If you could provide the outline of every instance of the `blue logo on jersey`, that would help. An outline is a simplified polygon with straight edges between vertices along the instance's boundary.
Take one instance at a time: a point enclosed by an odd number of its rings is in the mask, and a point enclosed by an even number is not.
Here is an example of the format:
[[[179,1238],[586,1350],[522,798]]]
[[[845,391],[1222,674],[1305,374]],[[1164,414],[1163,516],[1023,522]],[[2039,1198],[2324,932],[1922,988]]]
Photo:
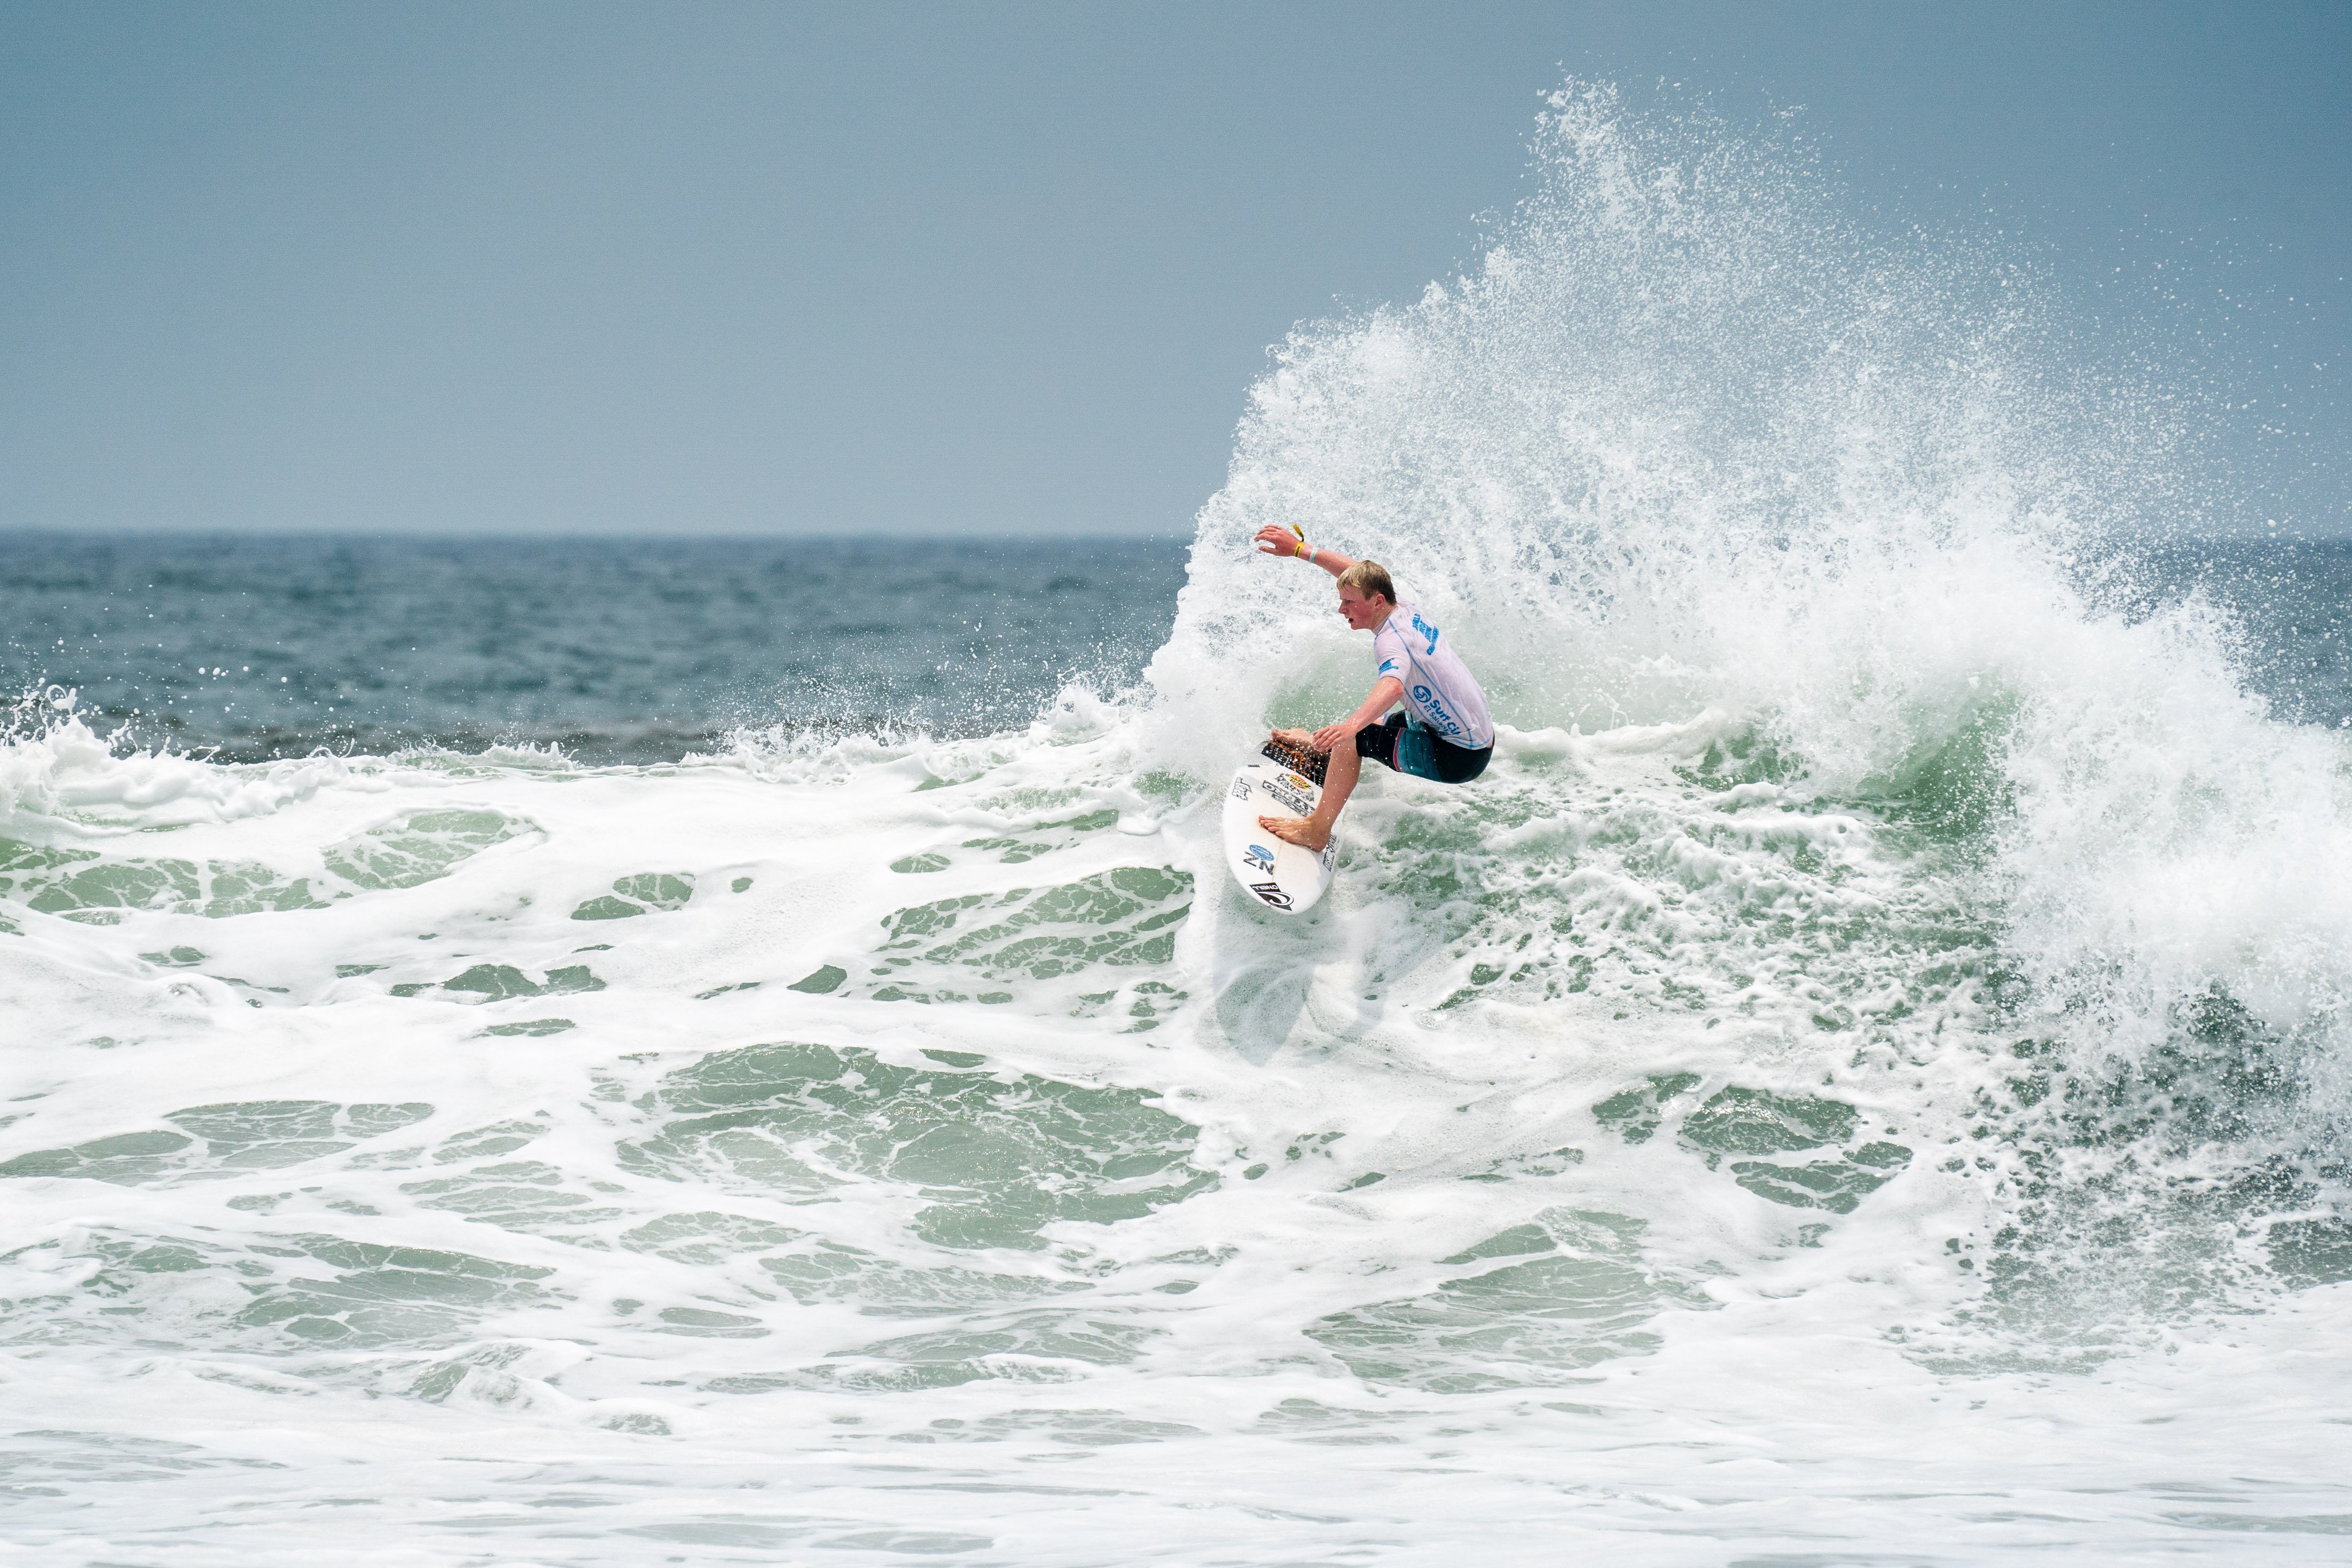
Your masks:
[[[1415,700],[1422,705],[1424,712],[1441,732],[1451,735],[1463,733],[1461,727],[1427,685],[1415,685],[1412,693]]]
[[[1416,609],[1412,617],[1412,626],[1426,637],[1428,654],[1433,656],[1440,634],[1438,628],[1427,624]]]

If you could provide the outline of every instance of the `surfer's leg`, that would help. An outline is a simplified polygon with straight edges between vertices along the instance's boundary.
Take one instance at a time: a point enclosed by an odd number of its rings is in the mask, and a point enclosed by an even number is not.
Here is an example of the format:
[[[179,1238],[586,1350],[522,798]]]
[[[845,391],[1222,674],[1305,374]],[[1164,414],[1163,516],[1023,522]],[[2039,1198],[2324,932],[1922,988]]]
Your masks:
[[[1260,816],[1259,826],[1272,835],[1311,850],[1320,851],[1330,840],[1337,817],[1360,777],[1361,755],[1354,745],[1346,745],[1330,752],[1316,814],[1307,818]]]
[[[1318,829],[1311,847],[1319,849],[1328,839],[1340,812],[1360,780],[1362,756],[1351,743],[1336,748],[1329,755],[1322,792],[1315,816],[1308,820]]]

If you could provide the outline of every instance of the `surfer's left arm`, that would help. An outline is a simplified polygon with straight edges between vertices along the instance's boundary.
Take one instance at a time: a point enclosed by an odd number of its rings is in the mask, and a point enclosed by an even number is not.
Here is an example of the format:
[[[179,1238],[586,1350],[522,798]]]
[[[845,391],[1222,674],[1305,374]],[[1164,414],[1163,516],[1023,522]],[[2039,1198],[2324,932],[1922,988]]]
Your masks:
[[[1402,682],[1391,675],[1377,681],[1364,704],[1348,718],[1317,731],[1311,740],[1315,750],[1327,752],[1349,743],[1359,731],[1379,721],[1402,700],[1404,692]]]
[[[1260,552],[1279,557],[1296,556],[1323,569],[1336,579],[1355,563],[1354,560],[1334,550],[1308,546],[1302,537],[1279,525],[1268,524],[1258,531],[1255,541]]]

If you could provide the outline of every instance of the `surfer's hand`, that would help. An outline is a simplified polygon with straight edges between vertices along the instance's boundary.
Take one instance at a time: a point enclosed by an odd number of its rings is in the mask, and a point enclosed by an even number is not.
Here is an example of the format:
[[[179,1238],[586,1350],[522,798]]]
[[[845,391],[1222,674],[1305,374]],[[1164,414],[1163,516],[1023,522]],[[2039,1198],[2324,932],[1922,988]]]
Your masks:
[[[1350,721],[1344,721],[1318,730],[1311,738],[1312,748],[1319,752],[1329,752],[1351,742],[1359,727]]]
[[[1293,556],[1298,552],[1299,538],[1288,529],[1278,525],[1269,524],[1261,528],[1255,537],[1259,552],[1279,556]]]

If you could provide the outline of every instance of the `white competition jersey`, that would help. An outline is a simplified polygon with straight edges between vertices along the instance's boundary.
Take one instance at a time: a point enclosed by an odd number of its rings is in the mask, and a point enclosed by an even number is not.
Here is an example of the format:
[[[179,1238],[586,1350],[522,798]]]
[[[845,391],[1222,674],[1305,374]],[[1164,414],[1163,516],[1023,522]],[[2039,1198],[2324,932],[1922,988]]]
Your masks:
[[[1381,677],[1394,677],[1402,683],[1409,710],[1446,742],[1475,751],[1493,745],[1496,731],[1483,690],[1437,627],[1427,623],[1412,603],[1399,602],[1376,635],[1374,650]]]

